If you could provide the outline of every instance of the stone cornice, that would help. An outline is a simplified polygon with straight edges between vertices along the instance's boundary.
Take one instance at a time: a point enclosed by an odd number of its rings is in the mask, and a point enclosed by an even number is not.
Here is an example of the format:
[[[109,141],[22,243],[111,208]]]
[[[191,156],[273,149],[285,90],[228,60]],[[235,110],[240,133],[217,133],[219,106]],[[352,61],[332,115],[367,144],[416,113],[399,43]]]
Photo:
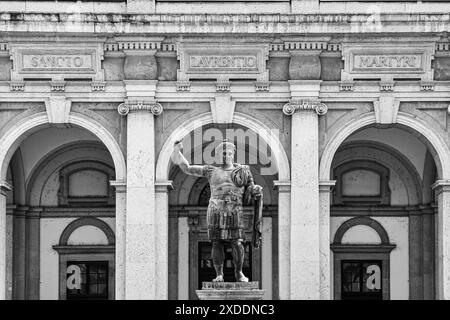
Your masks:
[[[155,192],[158,193],[165,193],[173,189],[173,181],[171,180],[167,180],[165,181],[156,181],[155,184]]]
[[[274,189],[278,189],[279,192],[284,193],[289,193],[291,190],[291,182],[290,180],[288,181],[275,180],[274,183]]]
[[[440,32],[448,31],[450,23],[450,17],[447,13],[437,14],[409,13],[379,14],[380,29],[374,30],[373,26],[368,22],[372,18],[372,14],[132,14],[105,14],[81,13],[76,15],[65,13],[27,13],[5,12],[0,16],[0,32],[17,33],[38,32],[60,33],[73,32],[73,23],[77,22],[77,34],[121,34],[125,33],[148,34],[178,34],[182,33],[223,34],[284,34],[297,33],[322,34],[327,33],[331,34],[394,33],[405,33],[405,27],[410,26],[407,33]]]
[[[150,100],[146,101],[142,100],[132,100],[130,99],[122,103],[118,106],[118,113],[123,116],[128,115],[129,112],[144,111],[148,111],[152,113],[156,116],[160,115],[163,111],[163,109],[162,105],[155,100]]]
[[[450,192],[450,180],[437,180],[436,182],[431,185],[432,190],[435,190],[436,194],[438,194],[442,192]]]
[[[6,192],[11,191],[13,188],[11,184],[5,181],[0,181],[0,194],[5,195],[6,195]]]
[[[283,113],[287,115],[293,115],[296,111],[300,110],[301,111],[314,111],[319,115],[323,115],[327,113],[328,109],[327,105],[324,104],[319,101],[308,100],[298,99],[291,99],[288,103],[283,106]]]
[[[331,192],[337,181],[335,180],[328,180],[326,181],[323,180],[319,181],[319,192]]]
[[[117,193],[125,193],[126,191],[126,182],[124,181],[111,180],[110,183],[111,186],[115,188]]]

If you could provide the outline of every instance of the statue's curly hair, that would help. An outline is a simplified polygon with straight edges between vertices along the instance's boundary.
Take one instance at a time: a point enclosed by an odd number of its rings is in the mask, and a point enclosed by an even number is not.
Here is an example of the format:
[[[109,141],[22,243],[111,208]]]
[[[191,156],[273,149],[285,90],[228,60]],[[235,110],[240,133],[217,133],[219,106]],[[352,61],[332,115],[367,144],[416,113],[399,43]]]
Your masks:
[[[223,150],[232,149],[234,153],[236,152],[236,148],[234,144],[228,139],[224,139],[215,149],[215,153],[217,154],[223,152]]]

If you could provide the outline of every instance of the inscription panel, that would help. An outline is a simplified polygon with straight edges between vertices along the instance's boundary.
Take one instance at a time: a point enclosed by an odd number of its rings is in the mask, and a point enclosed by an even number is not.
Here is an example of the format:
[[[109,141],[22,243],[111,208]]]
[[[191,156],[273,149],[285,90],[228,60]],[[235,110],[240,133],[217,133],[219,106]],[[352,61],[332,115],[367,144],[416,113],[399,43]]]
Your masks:
[[[400,70],[404,69],[408,71],[413,70],[420,70],[422,67],[422,55],[405,54],[403,55],[364,55],[356,54],[353,56],[354,60],[354,70],[366,70],[379,69],[394,70],[392,69]]]
[[[344,69],[341,74],[343,81],[350,81],[369,78],[376,78],[382,81],[392,81],[397,78],[412,79],[419,79],[423,81],[429,81],[433,80],[433,71],[431,67],[431,63],[434,56],[435,46],[433,42],[428,41],[413,43],[403,43],[393,44],[388,42],[382,43],[344,43],[342,46],[342,55],[344,62]]]
[[[62,54],[58,55],[52,54],[29,54],[23,53],[23,67],[22,71],[69,71],[74,70],[81,71],[94,72],[93,67],[93,60],[91,55],[83,54],[74,55]]]
[[[220,71],[232,71],[236,70],[247,71],[257,71],[257,56],[255,55],[230,56],[218,55],[191,55],[189,62],[189,72],[198,71],[203,71],[213,70]]]
[[[178,58],[180,61],[180,68],[177,73],[178,81],[186,81],[192,79],[214,79],[218,81],[229,81],[229,79],[252,79],[260,81],[268,81],[268,72],[266,68],[266,61],[268,58],[269,48],[268,44],[248,44],[248,45],[232,43],[178,43]]]
[[[103,47],[101,43],[84,43],[80,44],[68,43],[40,43],[32,44],[12,43],[10,52],[14,67],[11,71],[11,79],[21,81],[25,78],[46,79],[50,79],[54,81],[62,81],[66,79],[89,78],[93,81],[104,81],[104,73],[101,67],[101,61],[103,58]]]

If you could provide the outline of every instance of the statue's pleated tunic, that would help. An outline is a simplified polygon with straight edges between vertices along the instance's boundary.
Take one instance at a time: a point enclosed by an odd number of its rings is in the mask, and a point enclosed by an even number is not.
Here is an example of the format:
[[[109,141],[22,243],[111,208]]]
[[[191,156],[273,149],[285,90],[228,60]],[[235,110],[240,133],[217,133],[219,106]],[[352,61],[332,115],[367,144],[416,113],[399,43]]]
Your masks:
[[[208,178],[211,190],[211,195],[207,212],[207,221],[208,235],[210,240],[222,240],[245,239],[245,230],[243,208],[243,202],[244,194],[249,193],[253,184],[253,179],[248,166],[244,165],[234,164],[234,167],[226,170],[220,167],[216,167],[209,165],[203,166],[203,175]]]

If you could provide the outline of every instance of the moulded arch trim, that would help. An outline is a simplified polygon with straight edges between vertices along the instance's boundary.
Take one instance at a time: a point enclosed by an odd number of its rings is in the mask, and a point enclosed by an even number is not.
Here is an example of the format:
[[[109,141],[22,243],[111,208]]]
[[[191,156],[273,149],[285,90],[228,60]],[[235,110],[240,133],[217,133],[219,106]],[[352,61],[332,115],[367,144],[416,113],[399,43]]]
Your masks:
[[[0,180],[5,180],[9,162],[15,150],[14,145],[19,143],[21,137],[34,128],[49,123],[47,115],[44,111],[21,119],[0,138],[0,146],[4,146],[0,150],[0,161],[1,167],[0,176]],[[112,135],[98,122],[90,118],[88,118],[80,114],[71,114],[69,117],[69,123],[84,128],[96,136],[106,147],[110,153],[115,166],[116,178],[119,181],[126,181],[126,166],[125,159],[119,145]]]
[[[101,163],[110,168],[114,171],[114,163],[112,162],[112,158],[106,162],[104,157],[99,157],[99,153],[94,156],[91,154],[78,158],[79,150],[86,150],[91,149],[96,152],[107,153],[108,157],[110,157],[110,153],[103,144],[99,141],[81,140],[83,141],[73,142],[59,146],[40,159],[36,165],[33,168],[28,176],[26,183],[26,203],[32,205],[32,199],[36,200],[36,196],[41,200],[44,185],[55,171],[72,163],[89,161]],[[65,154],[73,152],[74,150],[78,151],[77,156],[74,156],[69,159],[65,159]]]
[[[450,176],[450,163],[442,160],[450,159],[450,150],[440,136],[431,129],[421,120],[408,114],[401,112],[399,112],[397,116],[397,123],[412,129],[423,136],[434,149],[438,156],[438,160],[436,164],[440,179],[448,179]],[[329,180],[331,175],[331,168],[333,159],[340,145],[354,132],[369,125],[376,123],[375,114],[372,112],[362,115],[360,118],[351,120],[342,126],[340,130],[336,132],[326,145],[320,160],[320,167],[319,172],[320,180]]]
[[[394,148],[384,143],[368,140],[358,140],[356,141],[344,142],[339,148],[333,159],[332,167],[333,171],[337,167],[345,163],[353,161],[367,160],[374,161],[392,169],[398,174],[400,179],[404,185],[408,195],[409,203],[422,203],[422,193],[421,195],[422,186],[421,177],[413,164],[407,157]],[[345,157],[340,159],[340,161],[336,161],[336,157],[340,152],[345,153],[353,149],[358,149],[361,148],[367,148],[375,150],[379,153],[380,158],[364,157],[365,156],[357,157],[352,153],[352,157]],[[394,169],[396,163],[401,166],[406,172],[407,176],[400,174],[400,171]],[[393,158],[395,162],[384,161],[389,156]],[[407,184],[407,178],[409,177],[413,183],[413,185]]]
[[[242,125],[250,129],[259,134],[271,149],[278,172],[279,180],[290,180],[290,170],[288,157],[279,139],[273,131],[264,124],[248,115],[237,112],[234,113],[233,123]],[[174,142],[182,138],[194,130],[202,126],[213,122],[212,113],[208,112],[197,116],[185,122],[174,131],[170,135],[163,145],[157,161],[156,170],[156,180],[167,180],[169,175],[171,156],[172,155]]]
[[[59,246],[68,246],[68,241],[73,232],[79,228],[85,226],[92,226],[96,227],[102,231],[106,236],[108,240],[108,245],[115,245],[115,236],[113,231],[106,222],[96,218],[90,217],[85,217],[74,220],[70,223],[66,227],[63,231],[60,237],[59,242]]]
[[[342,223],[336,232],[334,239],[333,244],[341,244],[343,238],[346,232],[353,227],[360,225],[364,225],[369,227],[373,229],[377,233],[381,240],[381,245],[386,245],[390,244],[388,234],[384,228],[380,223],[375,220],[368,217],[356,217],[348,220]]]

